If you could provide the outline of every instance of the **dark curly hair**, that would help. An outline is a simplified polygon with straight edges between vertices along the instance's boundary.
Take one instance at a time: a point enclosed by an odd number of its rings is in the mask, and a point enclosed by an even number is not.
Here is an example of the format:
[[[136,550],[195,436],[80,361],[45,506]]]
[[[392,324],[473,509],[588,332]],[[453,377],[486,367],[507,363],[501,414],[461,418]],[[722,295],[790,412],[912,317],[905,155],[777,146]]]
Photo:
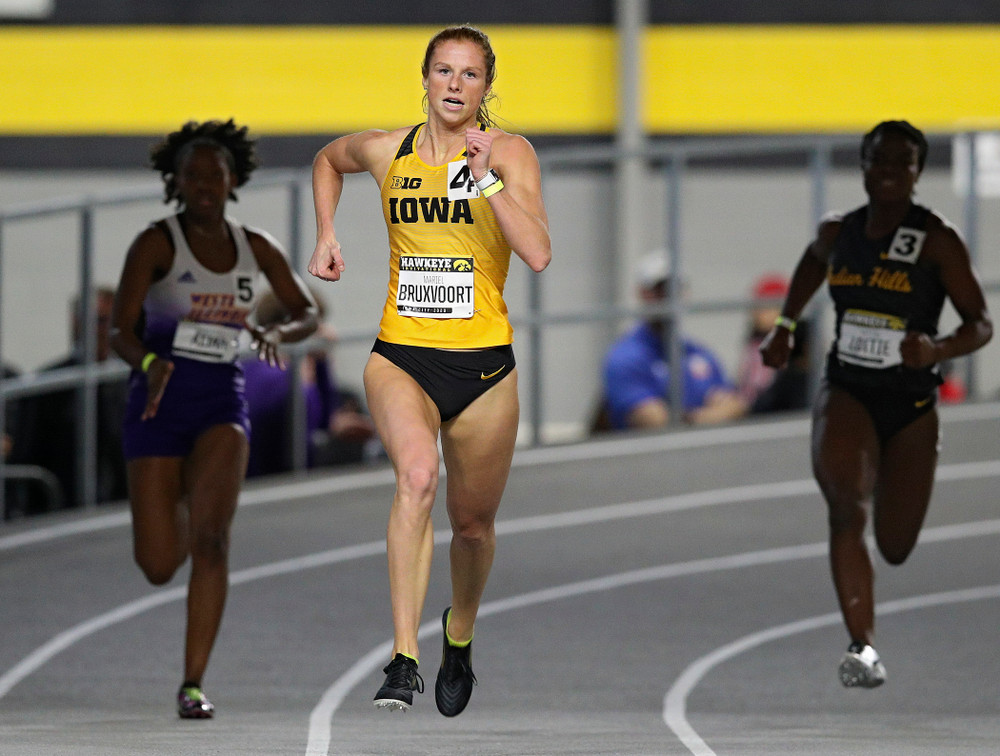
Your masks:
[[[235,187],[243,186],[260,163],[256,155],[256,140],[247,137],[248,126],[238,127],[232,118],[227,121],[213,120],[203,122],[189,121],[180,130],[169,133],[163,140],[152,148],[150,154],[152,168],[160,172],[165,184],[165,203],[175,200],[180,202],[176,184],[176,171],[182,160],[195,147],[208,146],[218,149],[225,157],[234,178]],[[230,199],[237,200],[235,192],[230,192]]]
[[[879,123],[863,137],[861,148],[861,158],[863,163],[866,159],[868,151],[877,136],[887,132],[897,133],[913,143],[918,149],[918,170],[923,171],[929,148],[928,142],[923,132],[905,120],[888,120]]]

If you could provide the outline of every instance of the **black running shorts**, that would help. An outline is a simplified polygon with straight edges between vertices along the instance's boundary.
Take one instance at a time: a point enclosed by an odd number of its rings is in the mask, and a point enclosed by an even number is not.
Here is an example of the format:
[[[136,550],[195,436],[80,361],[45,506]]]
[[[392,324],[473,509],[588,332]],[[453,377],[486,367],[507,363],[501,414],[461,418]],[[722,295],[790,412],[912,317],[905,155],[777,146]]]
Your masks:
[[[512,345],[506,345],[473,351],[453,351],[435,348],[401,345],[376,340],[371,352],[380,354],[413,378],[429,396],[438,408],[443,423],[456,417],[477,398],[495,385],[513,370],[515,363]]]

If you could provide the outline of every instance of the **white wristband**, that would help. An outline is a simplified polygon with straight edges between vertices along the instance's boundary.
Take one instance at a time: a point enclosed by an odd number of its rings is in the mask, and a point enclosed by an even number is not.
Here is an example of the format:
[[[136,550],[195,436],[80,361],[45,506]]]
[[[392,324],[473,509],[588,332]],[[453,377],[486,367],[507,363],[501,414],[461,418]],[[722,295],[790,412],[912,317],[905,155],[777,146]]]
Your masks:
[[[484,192],[488,188],[499,181],[500,181],[500,177],[495,170],[490,169],[483,178],[475,181],[476,186],[480,193]]]

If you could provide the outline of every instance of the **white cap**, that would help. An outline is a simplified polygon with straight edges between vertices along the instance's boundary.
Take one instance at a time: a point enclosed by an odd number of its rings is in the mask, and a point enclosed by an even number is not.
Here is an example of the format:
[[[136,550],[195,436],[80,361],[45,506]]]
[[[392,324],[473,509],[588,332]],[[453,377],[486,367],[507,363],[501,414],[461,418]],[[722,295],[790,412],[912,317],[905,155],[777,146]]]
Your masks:
[[[635,267],[635,279],[638,286],[643,289],[649,289],[668,280],[671,274],[671,264],[668,249],[658,249],[647,253],[639,259]]]

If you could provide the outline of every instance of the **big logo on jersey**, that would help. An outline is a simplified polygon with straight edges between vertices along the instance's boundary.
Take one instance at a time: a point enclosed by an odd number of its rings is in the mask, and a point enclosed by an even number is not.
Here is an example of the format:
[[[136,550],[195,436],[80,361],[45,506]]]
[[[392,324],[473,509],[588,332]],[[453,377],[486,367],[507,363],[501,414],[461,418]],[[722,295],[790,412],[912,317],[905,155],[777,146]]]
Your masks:
[[[398,189],[406,190],[410,189],[418,189],[422,184],[422,177],[412,177],[393,175],[391,183],[391,189]]]

